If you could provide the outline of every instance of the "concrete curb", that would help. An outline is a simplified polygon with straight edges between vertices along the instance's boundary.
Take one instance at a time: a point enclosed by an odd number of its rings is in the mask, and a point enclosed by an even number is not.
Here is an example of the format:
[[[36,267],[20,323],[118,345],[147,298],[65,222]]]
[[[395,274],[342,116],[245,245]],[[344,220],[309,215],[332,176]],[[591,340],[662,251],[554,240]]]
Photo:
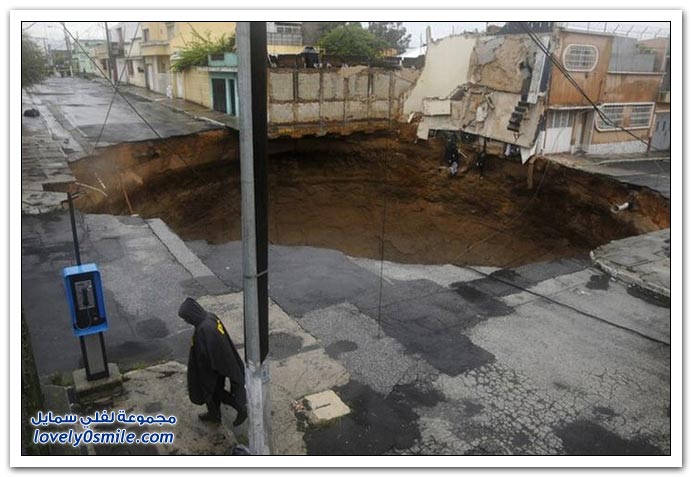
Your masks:
[[[205,289],[210,294],[214,295],[230,292],[229,288],[210,270],[162,220],[157,219],[147,219],[145,221],[154,234],[170,252],[173,256]]]
[[[168,97],[163,97],[157,103],[174,111],[184,114],[193,119],[206,122],[212,124],[221,128],[230,128],[230,126],[215,120],[202,116],[198,116],[192,113],[187,110],[168,104],[164,101]],[[157,101],[146,95],[140,93],[135,90],[131,89],[126,89],[128,90],[121,89],[125,94],[125,92],[139,97],[151,101]]]
[[[656,295],[670,299],[670,289],[647,281],[637,274],[625,268],[617,268],[613,265],[608,260],[599,258],[591,250],[590,254],[590,258],[596,267],[613,277],[627,284],[635,285]]]

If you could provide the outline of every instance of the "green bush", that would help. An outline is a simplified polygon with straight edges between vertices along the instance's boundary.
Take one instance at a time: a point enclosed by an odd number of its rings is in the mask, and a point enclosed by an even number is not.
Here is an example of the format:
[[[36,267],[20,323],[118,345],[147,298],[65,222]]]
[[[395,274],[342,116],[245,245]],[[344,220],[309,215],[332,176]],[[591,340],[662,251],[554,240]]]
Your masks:
[[[211,33],[207,32],[205,37],[193,29],[192,31],[193,39],[185,44],[184,48],[179,52],[179,57],[172,62],[171,66],[171,70],[175,72],[180,72],[195,66],[208,66],[208,56],[211,55],[235,51],[235,35],[223,35],[215,39],[211,39]]]
[[[23,33],[21,47],[21,86],[24,88],[40,82],[47,76],[48,72],[46,65],[46,59],[44,54],[40,47],[36,44],[34,40],[27,35]]]
[[[357,24],[351,24],[338,27],[330,31],[319,40],[318,45],[328,54],[355,56],[364,56],[368,58],[375,58],[381,55],[382,51],[388,47],[387,43],[383,40],[377,37]]]

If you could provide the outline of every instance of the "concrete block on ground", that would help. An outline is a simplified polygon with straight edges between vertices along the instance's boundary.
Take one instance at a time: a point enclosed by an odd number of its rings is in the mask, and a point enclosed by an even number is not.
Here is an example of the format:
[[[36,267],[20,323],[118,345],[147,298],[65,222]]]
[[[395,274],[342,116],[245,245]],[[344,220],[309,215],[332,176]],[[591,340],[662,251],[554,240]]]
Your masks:
[[[304,397],[304,404],[308,412],[308,421],[313,425],[321,425],[350,413],[350,408],[344,404],[335,392],[331,390],[327,390],[319,393]]]
[[[121,394],[123,380],[117,364],[113,363],[108,363],[109,376],[108,377],[88,382],[85,368],[81,368],[73,372],[73,377],[75,393],[77,399],[80,404],[88,404]]]
[[[664,229],[655,232],[613,241],[597,248],[590,253],[591,259],[596,266],[613,277],[626,283],[640,287],[656,295],[670,298],[670,229]]]

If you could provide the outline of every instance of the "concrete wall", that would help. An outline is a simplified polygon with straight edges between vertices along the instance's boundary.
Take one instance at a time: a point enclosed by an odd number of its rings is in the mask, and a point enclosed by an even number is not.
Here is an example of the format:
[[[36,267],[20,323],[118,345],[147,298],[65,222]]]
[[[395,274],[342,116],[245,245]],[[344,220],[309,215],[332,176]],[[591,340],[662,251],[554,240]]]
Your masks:
[[[127,79],[128,84],[130,84],[144,88],[146,87],[145,70],[144,60],[141,58],[132,58],[133,70],[133,74],[126,73]]]
[[[636,74],[615,74],[611,73],[607,74],[600,99],[604,103],[634,102],[655,102],[658,97],[659,88],[664,75],[663,73],[657,72],[658,73]]]
[[[195,67],[187,70],[183,73],[183,79],[185,98],[186,100],[211,108],[210,80],[208,71],[207,70]]]
[[[449,95],[459,86],[467,82],[471,57],[476,41],[476,37],[460,35],[447,37],[430,44],[427,49],[425,64],[415,85],[407,95],[403,109],[403,114],[407,115],[413,112],[421,112],[423,108],[423,98],[445,98]]]
[[[194,40],[194,30],[200,34],[205,37],[209,34],[212,39],[216,39],[223,35],[230,36],[235,35],[236,27],[236,22],[176,22],[173,28],[174,36],[169,41],[169,47],[171,54],[174,52],[184,48],[185,43]],[[166,27],[165,22],[155,22],[163,25],[163,32],[166,33]]]
[[[538,124],[544,109],[542,101],[530,107],[521,124],[518,135],[507,129],[508,120],[521,97],[520,94],[497,91],[489,92],[481,87],[470,87],[460,100],[450,100],[451,114],[447,115],[425,115],[419,124],[417,134],[420,139],[427,139],[430,130],[441,130],[462,131],[526,148],[531,148],[536,140]]]
[[[300,69],[278,68],[269,70],[268,85],[268,109],[269,133],[271,137],[286,136],[321,135],[329,133],[347,134],[357,131],[369,131],[386,128],[402,116],[402,96],[411,86],[420,72],[413,70],[391,70],[355,66],[338,69]]]
[[[595,47],[598,52],[598,60],[593,70],[589,72],[581,72],[573,71],[569,73],[587,94],[591,98],[595,101],[601,101],[602,88],[606,78],[609,63],[612,40],[611,36],[562,31],[557,36],[558,41],[555,55],[560,61],[564,61],[563,56],[564,50],[571,44],[590,45]],[[549,93],[549,106],[589,106],[588,102],[580,93],[565,77],[559,70],[553,68],[552,72]]]

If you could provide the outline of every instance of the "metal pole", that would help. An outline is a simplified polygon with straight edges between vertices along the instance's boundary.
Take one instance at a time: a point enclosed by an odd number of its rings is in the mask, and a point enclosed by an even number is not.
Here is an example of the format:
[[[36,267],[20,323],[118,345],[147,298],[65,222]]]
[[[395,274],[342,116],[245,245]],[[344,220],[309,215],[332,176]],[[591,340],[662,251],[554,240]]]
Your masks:
[[[63,29],[65,40],[68,58],[69,66],[70,76],[73,76],[73,69],[72,50],[69,37],[65,26],[65,22],[60,22],[63,27]]]
[[[76,224],[74,212],[73,198],[71,192],[67,192],[71,226],[75,256],[77,266],[82,264],[81,259],[79,245],[78,237],[76,228]]]
[[[110,79],[114,78],[113,77],[112,51],[111,46],[110,35],[108,27],[108,22],[104,22],[106,35],[106,44],[108,57],[107,64],[108,67],[107,70]],[[117,81],[117,77],[115,81],[113,82]]]
[[[243,263],[244,325],[245,336],[246,386],[248,399],[249,437],[250,452],[255,455],[267,455],[271,453],[269,370],[266,358],[268,351],[267,243],[267,187],[266,148],[267,132],[266,83],[266,22],[238,22],[236,34],[238,59],[238,82],[240,102],[240,133],[241,190]]]

